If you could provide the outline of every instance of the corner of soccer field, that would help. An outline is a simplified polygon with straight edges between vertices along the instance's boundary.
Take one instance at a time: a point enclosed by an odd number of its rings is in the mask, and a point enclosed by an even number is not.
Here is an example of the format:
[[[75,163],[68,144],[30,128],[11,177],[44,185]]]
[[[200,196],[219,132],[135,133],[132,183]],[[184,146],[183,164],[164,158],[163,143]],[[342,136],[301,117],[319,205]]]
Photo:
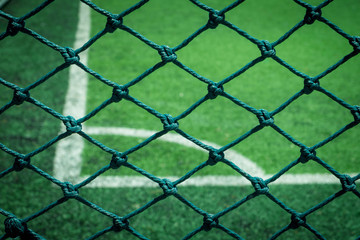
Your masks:
[[[360,240],[360,234],[360,152],[359,141],[360,103],[359,86],[360,38],[360,2],[356,0],[258,1],[162,0],[123,1],[75,0],[11,0],[0,9],[0,239],[148,239],[329,239]]]

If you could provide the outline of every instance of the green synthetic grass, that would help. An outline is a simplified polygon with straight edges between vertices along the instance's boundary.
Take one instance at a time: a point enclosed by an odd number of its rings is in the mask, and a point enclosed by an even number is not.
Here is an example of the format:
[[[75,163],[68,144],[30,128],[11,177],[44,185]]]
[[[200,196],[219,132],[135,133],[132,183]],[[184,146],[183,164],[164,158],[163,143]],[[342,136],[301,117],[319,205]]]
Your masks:
[[[178,60],[213,81],[220,81],[236,71],[252,60],[260,55],[259,49],[249,41],[223,26],[204,32],[183,49],[177,52]],[[310,95],[304,95],[275,117],[276,124],[305,145],[311,146],[325,139],[353,120],[351,113],[323,94],[316,92]],[[124,18],[124,23],[158,44],[174,47],[205,23],[208,17],[206,13],[187,1],[175,1],[167,4],[160,0],[150,2],[137,11]],[[89,54],[89,66],[107,78],[124,85],[161,60],[158,53],[126,32],[118,31],[104,37],[93,45]],[[301,28],[282,44],[276,47],[277,55],[298,69],[312,76],[319,74],[353,50],[347,41],[324,24],[317,22],[312,25]],[[272,59],[267,59],[250,69],[224,86],[225,90],[242,101],[258,109],[274,110],[303,87],[303,79],[298,77]],[[134,86],[130,87],[130,94],[160,112],[177,116],[207,93],[207,85],[170,63],[155,72]],[[182,130],[199,139],[210,141],[223,146],[234,140],[259,123],[255,116],[226,99],[219,97],[203,104],[179,123]],[[267,1],[246,1],[226,15],[226,19],[259,39],[276,40],[303,18],[304,9],[293,2],[272,7],[274,3]],[[299,156],[299,149],[272,129],[264,129],[232,148],[252,160],[270,174],[276,173]],[[102,126],[125,127],[160,131],[162,127],[161,122],[131,102],[122,101],[107,108],[86,123],[89,126]],[[341,172],[357,172],[360,161],[360,150],[358,146],[359,126],[318,150],[318,156]],[[356,79],[360,72],[357,56],[321,80],[321,85],[354,106],[360,102],[359,89]],[[156,154],[152,152],[152,146],[143,148],[141,157],[135,153],[129,155],[129,161],[157,175],[164,175],[164,168],[158,168],[154,161],[169,165],[169,171],[179,158],[184,158],[181,150],[173,152],[173,158],[169,158],[169,144],[158,143],[160,147]],[[352,16],[359,16],[359,6],[358,2],[351,2],[355,7],[349,9],[347,5],[336,3],[323,9],[323,15],[353,35],[358,32]],[[90,143],[86,143],[83,159],[82,174],[89,174],[104,165],[111,157],[93,148]],[[111,89],[95,79],[90,78],[88,90],[87,112],[92,110],[111,95]],[[119,151],[124,151],[139,143],[130,137],[94,136],[97,140]],[[112,11],[121,11],[129,5],[129,1],[106,1],[96,1],[99,6]],[[208,160],[206,155],[198,153],[183,160],[182,169],[193,169],[194,162],[199,163]],[[92,36],[104,27],[106,18],[92,11]],[[322,173],[326,171],[312,163],[311,167],[295,167],[291,173]],[[237,174],[224,165],[198,174]],[[208,5],[220,8],[225,6],[232,1],[214,3],[208,0]],[[118,175],[128,175],[137,174],[130,171],[118,171]],[[162,14],[173,8],[177,10],[170,15]],[[180,149],[185,147],[175,146]]]
[[[257,48],[243,41],[226,29],[220,28],[205,34],[178,54],[179,59],[205,76],[218,81],[235,71],[254,56],[259,54]],[[317,93],[301,98],[282,113],[275,120],[277,124],[304,143],[311,145],[326,137],[351,120],[351,115]],[[122,33],[115,32],[96,43],[90,53],[90,66],[111,80],[125,83],[159,60],[159,56],[137,40]],[[156,1],[150,1],[149,5],[126,18],[125,22],[159,44],[175,45],[204,23],[208,15],[186,2],[186,16],[181,16],[181,0],[161,5]],[[254,107],[272,110],[302,87],[302,81],[271,61],[267,60],[225,86],[225,90]],[[169,65],[129,90],[131,94],[162,112],[177,115],[206,93],[206,86],[173,66]],[[61,55],[22,33],[17,36],[0,41],[0,77],[24,87],[63,62]],[[228,100],[218,98],[202,106],[180,123],[180,127],[196,137],[221,144],[226,144],[257,123],[257,118],[233,106]],[[28,103],[10,109],[0,115],[0,142],[22,153],[30,152],[48,141],[58,134],[61,122]],[[48,239],[84,239],[112,224],[112,220],[74,200],[70,200],[28,223],[29,227]],[[0,208],[24,218],[38,211],[63,196],[61,190],[39,175],[26,169],[20,172],[14,172],[0,179]],[[202,224],[202,217],[173,197],[169,197],[130,220],[131,226],[150,239],[179,239]],[[334,34],[316,24],[317,30],[306,27],[313,37],[307,38],[298,33],[277,49],[278,54],[291,64],[310,75],[318,73],[352,49],[332,43]],[[274,7],[270,1],[246,1],[243,7],[227,15],[227,19],[257,37],[272,40],[280,36],[302,17],[301,8],[280,5]],[[290,222],[290,215],[265,197],[261,196],[250,201],[220,219],[221,223],[247,239],[265,239]],[[348,193],[310,215],[307,221],[328,239],[354,239],[359,236],[360,202],[353,194]],[[139,162],[139,166],[159,174],[167,173],[180,174],[197,163],[206,160],[206,153],[156,141],[149,145],[155,152],[145,148],[129,156],[129,161]],[[269,129],[264,129],[233,149],[251,158],[270,173],[274,173],[298,157],[298,149],[291,147],[289,142]],[[56,1],[36,16],[27,21],[27,26],[62,46],[72,46],[77,20],[77,1]],[[80,190],[81,196],[121,216],[137,209],[155,197],[162,194],[162,190],[157,188],[135,188],[93,189],[85,188]],[[180,187],[178,192],[199,207],[210,213],[216,213],[238,201],[253,191],[252,187]],[[159,121],[140,109],[124,101],[103,111],[88,123],[89,126],[122,126],[155,130],[163,129]],[[339,185],[270,185],[270,191],[290,207],[300,212],[305,211],[341,189]],[[341,172],[358,171],[359,157],[358,141],[359,131],[358,126],[318,151],[318,155]],[[323,79],[322,85],[351,104],[359,104],[359,88],[357,81],[359,55]],[[62,112],[69,73],[66,69],[32,91],[31,95],[58,111]],[[358,35],[360,5],[353,1],[348,1],[344,7],[341,1],[336,1],[323,10],[323,14],[350,34]],[[84,152],[83,174],[89,174],[108,163],[109,156],[87,145]],[[110,96],[112,91],[91,78],[89,88],[88,111]],[[121,151],[138,142],[142,139],[105,136],[93,136],[101,141]],[[52,173],[55,146],[32,158],[32,163],[47,172]],[[42,1],[17,0],[10,3],[4,10],[19,17]],[[277,239],[315,239],[312,235],[302,227],[288,232]],[[123,10],[131,2],[103,1],[94,2],[115,12]],[[192,239],[231,239],[221,231],[214,229],[209,232],[203,232]],[[0,150],[0,172],[13,165],[13,158]],[[108,233],[99,239],[136,239],[123,230],[119,233]],[[0,106],[10,101],[13,93],[0,85]],[[223,46],[218,45],[230,35],[237,41],[243,42],[249,49],[231,45],[231,41]],[[202,174],[226,173],[227,169],[218,165],[204,169]],[[295,172],[321,172],[309,164],[296,167]],[[94,22],[93,33],[103,27],[105,23],[104,19]],[[230,1],[205,2],[212,6],[223,7]],[[183,163],[172,170],[173,165],[161,160],[159,156],[172,159],[171,163]],[[157,167],[146,164],[155,158],[159,161]],[[4,31],[7,22],[0,20],[0,30]],[[4,233],[4,226],[0,224],[0,236]],[[318,50],[317,55],[309,56],[314,50]],[[150,9],[157,13],[148,16]],[[321,35],[330,32],[330,38]],[[0,215],[1,224],[6,217]],[[320,36],[318,45],[313,45]],[[97,20],[97,15],[92,14],[93,19]],[[295,47],[302,42],[303,47]]]

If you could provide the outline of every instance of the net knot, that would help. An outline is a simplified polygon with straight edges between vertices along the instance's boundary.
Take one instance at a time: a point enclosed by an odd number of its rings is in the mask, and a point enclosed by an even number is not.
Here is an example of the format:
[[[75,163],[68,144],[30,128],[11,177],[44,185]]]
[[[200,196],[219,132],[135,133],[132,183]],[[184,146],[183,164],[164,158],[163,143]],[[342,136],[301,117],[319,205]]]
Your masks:
[[[264,109],[261,109],[257,111],[257,117],[261,126],[264,126],[262,127],[273,125],[274,121],[273,117],[271,115],[268,111]]]
[[[173,195],[177,193],[177,187],[173,185],[173,182],[168,179],[162,179],[162,182],[159,183],[160,187],[164,190],[163,191],[166,196]]]
[[[353,36],[353,37],[349,39],[349,43],[353,46],[355,52],[360,52],[360,37],[358,36]]]
[[[25,21],[18,18],[14,18],[8,22],[8,24],[6,32],[11,36],[15,36],[19,31],[25,27]]]
[[[316,155],[316,154],[315,150],[313,150],[309,148],[305,147],[307,148],[301,148],[300,150],[301,154],[299,159],[299,163],[300,162],[304,164],[308,162],[310,160],[311,160],[315,159]]]
[[[218,226],[219,225],[219,221],[216,217],[215,219],[214,216],[210,214],[209,214],[205,216],[204,216],[203,220],[203,224],[202,228],[206,231],[210,231],[213,228]]]
[[[304,18],[304,22],[307,24],[311,24],[315,22],[315,20],[318,20],[321,16],[322,13],[320,8],[316,9],[315,7],[309,7],[308,9],[307,7],[306,13]]]
[[[126,88],[124,88],[120,86],[118,87],[114,87],[113,90],[111,100],[114,102],[118,102],[122,100],[122,99],[127,97],[129,93],[129,90]]]
[[[79,195],[79,191],[78,190],[74,185],[69,182],[64,182],[62,185],[62,189],[65,197],[68,198],[75,198]]]
[[[26,167],[30,165],[30,159],[29,157],[25,158],[25,156],[21,156],[23,157],[16,157],[14,162],[13,167],[15,171],[20,171],[24,169]]]
[[[216,164],[224,159],[224,154],[223,152],[211,151],[209,153],[209,157],[207,161],[207,164],[211,166],[217,165]]]
[[[129,225],[129,223],[128,219],[117,217],[115,218],[113,218],[113,223],[112,230],[116,232],[119,232],[124,229],[127,229]]]
[[[290,228],[295,229],[301,226],[304,226],[306,222],[305,216],[301,216],[301,215],[296,213],[292,215],[291,218]]]
[[[266,183],[263,179],[258,177],[254,177],[251,182],[257,194],[267,194],[269,192],[269,188]]]
[[[60,52],[64,59],[66,63],[70,65],[71,64],[77,63],[80,59],[79,55],[71,48],[69,47],[64,47]]]
[[[21,236],[25,234],[27,230],[27,226],[25,222],[22,221],[22,220],[15,217],[8,217],[10,218],[6,218],[4,222],[6,234],[12,238],[15,238]]]
[[[319,82],[315,80],[315,81],[311,78],[305,78],[304,81],[304,87],[302,91],[304,92],[302,93],[309,94],[313,92],[313,90],[317,90],[319,88],[320,84]]]
[[[159,53],[163,62],[172,62],[176,60],[177,58],[177,56],[173,50],[173,49],[168,46],[164,45],[162,45],[158,50]]]
[[[70,116],[68,116],[64,118],[66,119],[64,120],[63,120],[65,127],[66,125],[66,130],[72,133],[77,133],[81,131],[82,129],[82,128],[81,124],[77,122],[77,121],[74,117]]]
[[[117,169],[125,163],[127,162],[127,158],[128,159],[126,155],[124,156],[123,156],[119,153],[115,153],[117,154],[113,154],[110,164],[110,167],[113,169]]]
[[[224,90],[223,85],[219,85],[219,86],[216,84],[209,84],[208,87],[208,95],[207,95],[209,99],[215,99],[218,95],[222,95],[224,92]]]
[[[354,180],[348,175],[344,174],[340,176],[340,180],[343,188],[343,190],[348,191],[352,191],[356,189],[356,185]]]
[[[215,29],[219,24],[224,22],[225,18],[225,17],[224,13],[220,13],[219,11],[213,11],[209,13],[209,19],[207,23],[207,26],[212,29]]]
[[[123,22],[123,19],[120,17],[108,17],[107,20],[106,24],[105,29],[107,32],[112,33],[117,29],[122,26]]]
[[[276,55],[276,51],[273,46],[270,42],[266,40],[262,40],[258,45],[259,50],[260,48],[261,54],[264,57],[272,57]]]
[[[358,123],[360,122],[360,106],[355,105],[351,111],[352,115],[353,113],[354,121]]]
[[[164,130],[169,131],[178,129],[179,125],[179,123],[169,114],[163,114],[161,118],[161,122],[162,120]]]
[[[20,90],[15,90],[13,96],[12,102],[17,105],[23,104],[22,103],[30,98],[30,93],[27,91],[23,89],[18,89]]]

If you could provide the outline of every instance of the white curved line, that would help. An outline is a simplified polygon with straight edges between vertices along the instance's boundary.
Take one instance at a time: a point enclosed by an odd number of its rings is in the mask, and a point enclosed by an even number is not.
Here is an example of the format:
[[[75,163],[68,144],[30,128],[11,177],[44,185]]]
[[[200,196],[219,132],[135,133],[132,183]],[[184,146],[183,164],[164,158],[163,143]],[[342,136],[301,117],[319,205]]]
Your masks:
[[[104,135],[118,135],[132,137],[147,138],[157,133],[156,131],[147,130],[143,129],[125,128],[121,127],[87,127],[83,129],[87,134]],[[255,176],[263,177],[265,174],[264,170],[260,168],[257,164],[253,162],[249,159],[244,156],[233,150],[230,149],[225,151],[226,158],[231,161],[240,168],[245,171]],[[177,144],[202,151],[208,152],[180,135],[169,132],[158,139],[163,141]],[[210,141],[200,140],[200,141],[217,149],[222,147]]]

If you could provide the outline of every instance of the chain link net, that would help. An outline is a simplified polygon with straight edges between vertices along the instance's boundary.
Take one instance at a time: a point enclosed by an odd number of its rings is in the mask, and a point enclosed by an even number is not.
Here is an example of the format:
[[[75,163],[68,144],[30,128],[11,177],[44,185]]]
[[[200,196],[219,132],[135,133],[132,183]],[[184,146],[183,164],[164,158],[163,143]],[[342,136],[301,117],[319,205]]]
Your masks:
[[[222,217],[247,202],[261,195],[265,196],[290,214],[291,218],[285,226],[274,233],[271,239],[275,239],[288,230],[302,227],[308,230],[318,239],[326,238],[305,220],[308,216],[344,194],[352,194],[360,198],[355,182],[360,179],[360,174],[353,177],[339,172],[316,155],[316,150],[323,146],[360,123],[360,107],[349,104],[320,85],[320,80],[325,76],[353,57],[360,53],[360,37],[349,35],[322,15],[322,10],[333,0],[326,0],[317,6],[313,6],[301,0],[293,0],[304,9],[304,18],[277,40],[273,42],[256,39],[226,19],[226,13],[241,5],[245,0],[239,0],[218,11],[196,0],[189,0],[210,15],[204,25],[175,47],[161,46],[143,36],[142,34],[124,24],[123,18],[145,5],[149,0],[140,1],[128,9],[118,14],[112,13],[99,7],[89,0],[80,1],[108,19],[103,29],[78,49],[74,49],[57,45],[26,26],[26,21],[34,16],[55,0],[47,0],[23,16],[18,18],[0,10],[0,16],[8,21],[7,30],[0,35],[0,40],[19,34],[26,34],[61,54],[65,62],[25,88],[21,88],[7,80],[0,78],[1,85],[14,91],[13,99],[0,108],[0,114],[14,106],[27,102],[36,106],[61,121],[67,127],[65,131],[40,147],[26,154],[20,153],[0,143],[0,149],[13,157],[14,161],[13,166],[0,173],[0,178],[10,174],[18,174],[25,168],[32,170],[62,189],[63,197],[24,219],[19,218],[9,211],[0,208],[0,214],[5,216],[5,233],[0,239],[19,236],[23,239],[44,239],[39,234],[30,229],[30,221],[41,216],[51,209],[58,206],[71,199],[75,200],[112,219],[113,224],[89,237],[89,239],[95,239],[111,231],[127,231],[140,239],[149,239],[131,226],[130,219],[168,197],[175,198],[196,212],[203,220],[203,224],[186,235],[183,239],[190,239],[198,233],[216,228],[236,239],[244,239],[237,233],[220,223]],[[198,36],[204,32],[218,27],[220,25],[225,26],[257,46],[259,50],[259,56],[231,75],[219,82],[215,82],[200,75],[179,61],[176,52],[185,47]],[[116,31],[124,31],[134,36],[159,53],[160,61],[133,80],[124,85],[120,85],[102,76],[82,63],[79,55],[102,37]],[[302,95],[309,94],[315,91],[322,93],[348,110],[354,120],[327,138],[311,147],[306,146],[276,125],[276,116]],[[114,90],[107,100],[82,118],[76,119],[71,116],[64,116],[31,96],[32,90],[71,65],[76,65]],[[276,55],[276,47],[282,43],[301,27],[312,24],[316,21],[321,22],[346,39],[353,48],[351,52],[317,76],[312,77],[296,69]],[[106,146],[88,135],[82,129],[82,124],[111,104],[121,104],[122,101],[129,101],[156,117],[163,125],[163,130],[124,152],[119,152]],[[226,92],[226,84],[253,66],[270,57],[279,64],[304,80],[303,88],[272,112],[262,109],[256,109]],[[158,184],[163,193],[127,215],[121,216],[108,211],[81,196],[80,190],[99,176],[110,169],[117,169],[121,166],[132,169]],[[158,111],[131,96],[131,87],[141,81],[153,72],[167,64],[174,64],[204,83],[208,93],[179,115],[175,117]],[[217,149],[202,142],[181,129],[180,120],[185,118],[195,109],[203,103],[219,97],[228,99],[239,107],[247,110],[258,118],[259,124],[223,147]],[[215,214],[211,214],[198,207],[177,192],[177,186],[202,169],[216,164],[219,162],[226,164],[252,184],[254,191],[234,204]],[[71,134],[77,134],[109,154],[109,164],[101,168],[87,179],[75,185],[69,182],[62,182],[38,167],[30,159]],[[209,152],[208,159],[175,181],[159,178],[131,163],[129,154],[145,146],[152,141],[168,133],[173,131]],[[234,146],[241,143],[244,139],[266,127],[273,129],[299,149],[299,157],[267,180],[249,174],[227,159],[224,152]],[[271,193],[268,186],[297,164],[305,164],[310,161],[316,162],[337,178],[342,185],[342,189],[306,211],[298,212],[289,207]]]

